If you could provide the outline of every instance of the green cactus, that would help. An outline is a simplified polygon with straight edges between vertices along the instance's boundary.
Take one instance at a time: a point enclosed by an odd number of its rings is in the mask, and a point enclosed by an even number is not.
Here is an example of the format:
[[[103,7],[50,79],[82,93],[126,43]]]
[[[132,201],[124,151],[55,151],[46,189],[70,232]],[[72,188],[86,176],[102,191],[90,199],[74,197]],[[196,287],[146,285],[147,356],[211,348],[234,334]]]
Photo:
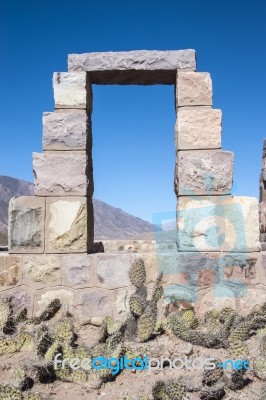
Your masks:
[[[192,329],[198,328],[197,327],[199,323],[198,320],[195,316],[195,312],[193,308],[194,307],[188,307],[188,308],[182,311],[181,314],[182,319],[186,321],[188,327]]]
[[[0,400],[22,400],[22,393],[17,389],[9,385],[4,385],[0,384]]]
[[[163,295],[164,291],[162,285],[161,285],[163,274],[161,274],[163,273],[159,274],[156,280],[153,290],[152,297],[152,301],[156,303],[160,300]]]
[[[164,382],[162,381],[157,381],[153,387],[152,389],[152,393],[154,400],[169,400],[169,398],[166,392],[166,386]]]
[[[133,316],[138,317],[139,317],[144,313],[145,307],[146,306],[145,302],[141,296],[135,293],[136,294],[131,295],[129,302],[129,307],[131,312]]]
[[[5,300],[0,300],[0,333],[3,332],[7,325],[11,314],[11,309],[10,304],[7,300],[3,299]]]
[[[0,355],[7,354],[12,354],[18,351],[19,351],[18,345],[16,340],[15,340],[11,337],[7,336],[4,336],[0,337]]]
[[[147,341],[152,335],[154,331],[156,323],[156,321],[151,315],[144,313],[146,314],[141,315],[139,319],[138,318],[137,329],[137,336],[140,341],[143,342]]]
[[[136,258],[133,262],[131,267],[129,271],[129,277],[131,282],[135,287],[139,288],[144,284],[146,277],[146,273],[145,266],[144,262],[142,258]]]
[[[82,384],[87,382],[88,378],[87,374],[83,369],[79,369],[79,370],[72,371],[71,376],[70,374],[70,379],[75,383],[77,383]]]
[[[43,312],[37,317],[35,317],[31,319],[31,323],[35,324],[39,324],[44,321],[46,321],[50,319],[59,311],[61,307],[61,303],[59,299],[54,299],[54,300],[50,302]]]
[[[14,382],[14,386],[20,390],[22,389],[25,384],[27,377],[27,371],[24,365],[20,364],[19,364],[15,367],[14,372],[14,376],[13,378]]]
[[[186,392],[185,387],[179,382],[175,380],[171,379],[166,382],[166,392],[168,396],[169,400],[183,400],[185,396]]]
[[[60,353],[60,343],[57,341],[56,341],[52,343],[50,347],[49,347],[44,355],[44,358],[45,362],[49,362],[48,363],[53,361],[56,355],[56,354]]]
[[[25,400],[42,400],[42,398],[40,394],[34,393],[28,393],[30,394],[26,394],[23,398]]]
[[[55,340],[62,342],[71,343],[73,339],[74,328],[73,323],[69,318],[65,318],[67,319],[62,319],[57,322],[56,323],[53,327],[54,335]]]
[[[266,359],[261,357],[259,358],[254,359],[253,364],[253,368],[255,376],[259,378],[261,380],[266,380]]]
[[[20,351],[32,351],[35,347],[35,343],[34,338],[32,334],[26,331],[22,332],[20,332],[16,337],[17,345]]]

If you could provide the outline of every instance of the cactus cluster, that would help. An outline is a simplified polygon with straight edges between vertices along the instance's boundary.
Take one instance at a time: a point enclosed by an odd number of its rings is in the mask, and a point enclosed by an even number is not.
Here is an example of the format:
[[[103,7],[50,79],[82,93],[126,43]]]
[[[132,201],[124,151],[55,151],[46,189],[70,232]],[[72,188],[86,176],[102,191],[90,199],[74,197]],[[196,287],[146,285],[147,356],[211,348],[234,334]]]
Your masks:
[[[184,399],[186,394],[186,390],[184,386],[180,382],[176,380],[170,379],[171,380],[163,381],[159,381],[153,386],[152,393],[154,400],[182,400]]]
[[[210,348],[229,348],[230,353],[235,357],[246,356],[248,353],[248,348],[245,342],[256,330],[261,329],[266,326],[265,306],[263,306],[258,310],[254,311],[245,318],[240,318],[231,308],[225,308],[219,312],[215,310],[211,310],[204,315],[204,320],[200,323],[195,316],[193,308],[189,307],[184,310],[175,312],[169,316],[167,323],[171,328],[172,332],[181,339],[190,343]]]
[[[146,271],[144,262],[142,258],[136,258],[132,264],[129,273],[130,281],[136,288],[135,293],[131,295],[129,302],[129,306],[131,314],[128,319],[126,330],[126,336],[133,338],[137,336],[138,340],[142,342],[149,340],[155,329],[157,317],[157,303],[163,294],[163,289],[161,283],[162,277],[161,273],[158,277],[153,289],[151,300],[147,300],[147,289],[144,285],[146,277]]]

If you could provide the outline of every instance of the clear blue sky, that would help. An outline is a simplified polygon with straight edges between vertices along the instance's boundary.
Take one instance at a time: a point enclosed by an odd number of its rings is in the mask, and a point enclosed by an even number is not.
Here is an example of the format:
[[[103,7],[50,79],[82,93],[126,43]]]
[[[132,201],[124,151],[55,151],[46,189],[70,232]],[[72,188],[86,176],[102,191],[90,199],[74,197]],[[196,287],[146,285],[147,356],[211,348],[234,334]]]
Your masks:
[[[213,80],[214,94],[214,107],[223,109],[223,149],[235,151],[234,194],[258,196],[259,177],[261,162],[262,143],[266,132],[266,2],[262,0],[215,0],[172,1],[168,0],[112,0],[8,1],[1,1],[0,16],[1,54],[0,71],[0,175],[7,175],[32,181],[32,151],[41,152],[42,112],[53,110],[52,75],[54,71],[67,71],[67,54],[97,51],[116,51],[140,49],[178,49],[195,48],[197,52],[197,70],[210,72]],[[151,221],[153,213],[175,209],[176,200],[173,190],[174,150],[174,98],[172,86],[95,86],[94,91],[94,108],[93,117],[95,197],[135,215]]]

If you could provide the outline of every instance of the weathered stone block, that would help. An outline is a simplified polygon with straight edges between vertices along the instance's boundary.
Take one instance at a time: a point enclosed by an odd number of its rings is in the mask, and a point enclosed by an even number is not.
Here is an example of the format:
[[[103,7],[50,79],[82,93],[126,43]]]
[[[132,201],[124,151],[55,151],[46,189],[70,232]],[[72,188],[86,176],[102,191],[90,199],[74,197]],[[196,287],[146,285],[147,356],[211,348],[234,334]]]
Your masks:
[[[79,288],[94,287],[94,261],[95,255],[83,254],[78,255],[74,254],[72,255],[68,255],[62,256],[62,269],[63,285],[75,288]]]
[[[220,311],[224,308],[227,307],[231,308],[235,310],[239,309],[237,306],[237,301],[238,297],[237,297],[235,292],[228,286],[222,286],[222,285],[218,288],[212,286],[212,287],[201,290],[198,292],[196,300],[194,304],[196,313],[203,319],[205,313],[213,309]]]
[[[177,78],[177,91],[176,89],[177,99],[176,97],[178,107],[183,106],[191,106],[189,105],[198,106],[212,106],[212,83],[211,78],[209,73],[205,72],[192,72],[178,71]]]
[[[73,312],[74,301],[75,297],[75,293],[73,289],[63,287],[62,285],[58,287],[54,287],[49,289],[42,289],[37,291],[36,294],[34,304],[34,314],[37,315],[41,314],[48,305],[55,299],[59,299],[62,305],[62,308],[66,311]]]
[[[136,50],[138,51],[120,52],[106,52],[75,54],[68,55],[68,69],[71,71],[88,71],[92,83],[105,84],[175,84],[176,78],[176,70],[180,69],[195,70],[196,66],[195,50],[158,51]]]
[[[110,289],[114,289],[129,286],[131,285],[128,273],[130,268],[133,261],[137,256],[133,254],[122,254],[118,253],[116,254],[100,254],[96,255],[96,286],[103,288]]]
[[[232,186],[233,172],[233,152],[218,151],[212,150],[214,151],[184,151],[178,152],[176,161],[175,182],[175,190],[177,195],[207,195],[230,194]]]
[[[53,75],[53,83],[55,106],[56,109],[65,108],[73,108],[86,109],[87,103],[86,77],[86,72],[55,72]]]
[[[89,135],[90,125],[85,111],[81,110],[76,111],[56,112],[49,112],[43,113],[43,150],[86,150],[87,142],[87,135]]]
[[[35,290],[24,285],[22,285],[5,291],[0,294],[1,299],[7,299],[9,300],[12,307],[15,315],[22,311],[22,310],[26,308],[27,310],[27,317],[31,317],[33,313],[33,306],[34,302]]]
[[[12,287],[13,286],[17,286],[21,284],[21,266],[22,258],[21,256],[3,255],[0,254],[0,291],[6,290]]]
[[[106,290],[97,288],[92,288],[88,289],[81,289],[77,290],[76,294],[75,311],[75,315],[79,323],[83,324],[90,322],[91,318],[98,317],[103,317],[107,316],[112,315],[112,302],[111,291]]]
[[[36,289],[40,289],[44,288],[48,286],[54,286],[61,285],[61,264],[60,257],[55,255],[50,255],[42,254],[44,255],[26,256],[23,257],[23,283],[28,286],[32,287]]]
[[[87,156],[85,152],[80,151],[66,152],[57,151],[55,152],[33,153],[33,166],[35,179],[34,182],[34,191],[36,196],[82,196],[91,195],[93,192],[93,187],[92,180],[88,181],[88,168]]]
[[[129,302],[130,296],[134,293],[136,289],[132,287],[133,288],[128,288],[113,290],[112,293],[113,314],[114,321],[115,320],[121,320],[127,316],[129,312]]]
[[[221,234],[224,238],[222,245],[222,251],[229,252],[245,252],[260,251],[259,233],[259,221],[258,202],[256,198],[250,197],[236,196],[234,197],[226,196],[220,199],[220,213],[222,222],[221,225],[222,229]]]
[[[177,212],[177,243],[179,251],[221,251],[221,247],[222,239],[220,235],[221,223],[220,219],[219,198],[214,196],[199,199],[195,199],[188,197],[181,197],[178,199]]]
[[[238,284],[243,285],[249,285],[259,283],[260,266],[261,260],[258,252],[252,253],[221,253],[220,262],[220,271],[221,279],[226,283]]]
[[[15,197],[10,200],[9,207],[9,253],[44,253],[44,226],[45,204],[45,198],[38,198],[31,196],[23,196],[19,197]]]
[[[58,197],[56,198],[48,198],[46,208],[46,239],[45,252],[50,253],[87,252],[88,245],[90,247],[93,241],[93,219],[92,212],[88,212],[87,208],[92,208],[92,200],[85,197],[70,197],[62,198]]]
[[[213,109],[209,107],[180,107],[177,112],[177,117],[175,129],[175,136],[176,146],[178,150],[214,149],[218,149],[221,148],[222,113],[220,109]]]

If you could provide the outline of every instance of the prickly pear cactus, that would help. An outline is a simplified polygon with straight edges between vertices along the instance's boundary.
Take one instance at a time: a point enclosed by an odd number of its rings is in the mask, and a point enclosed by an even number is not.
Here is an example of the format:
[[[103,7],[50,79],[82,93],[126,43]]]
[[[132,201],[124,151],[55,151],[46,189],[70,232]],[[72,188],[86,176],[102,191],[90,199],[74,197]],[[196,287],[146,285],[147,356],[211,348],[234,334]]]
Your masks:
[[[134,286],[138,288],[142,286],[144,284],[146,277],[146,272],[144,262],[142,258],[138,258],[134,260],[131,267],[129,271],[129,277],[131,282]]]
[[[8,322],[10,315],[11,311],[10,307],[10,303],[8,301],[4,300],[0,300],[0,333],[4,331],[4,329],[6,326]]]
[[[139,317],[144,313],[145,307],[146,305],[141,296],[135,293],[136,294],[131,295],[129,302],[129,307],[131,312],[135,317]]]
[[[53,328],[54,333],[54,337],[56,341],[61,342],[65,342],[69,343],[71,342],[73,338],[73,334],[74,328],[73,323],[70,319],[66,318],[67,319],[62,319],[57,322],[56,323]]]
[[[22,400],[22,396],[21,392],[17,389],[13,387],[8,385],[4,385],[0,384],[0,400]]]

